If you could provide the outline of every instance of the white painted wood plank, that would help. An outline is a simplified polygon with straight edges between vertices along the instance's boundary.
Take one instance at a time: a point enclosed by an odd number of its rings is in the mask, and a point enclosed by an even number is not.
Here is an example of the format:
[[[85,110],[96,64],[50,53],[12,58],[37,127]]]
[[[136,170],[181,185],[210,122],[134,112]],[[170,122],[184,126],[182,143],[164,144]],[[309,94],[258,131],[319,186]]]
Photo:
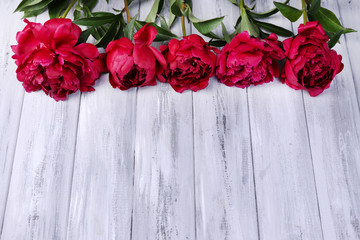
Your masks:
[[[257,86],[251,86],[248,90],[249,105],[255,179],[258,208],[260,239],[285,239],[322,239],[321,221],[319,214],[310,148],[308,139],[306,119],[301,91],[295,91],[280,83],[279,79],[274,79],[274,82]],[[271,0],[256,0],[256,11],[262,12],[274,7]],[[291,23],[279,15],[270,19],[271,23],[278,24],[291,30]]]
[[[207,88],[193,94],[194,100],[194,129],[195,157],[196,225],[197,239],[205,240],[212,239],[216,240],[223,239],[242,239],[247,240],[258,239],[257,219],[253,175],[247,101],[246,89],[231,88],[219,83],[217,79],[213,76]],[[193,1],[193,13],[198,17],[204,19],[226,15],[225,22],[228,29],[232,28],[238,16],[239,9],[227,1],[214,1],[204,7],[205,1]],[[193,27],[194,34],[197,31]]]
[[[12,12],[16,7],[19,2],[8,0],[0,1],[0,22],[5,23],[13,23],[11,24],[1,24],[0,27],[0,108],[0,237],[1,235],[2,227],[11,174],[20,120],[22,107],[24,90],[21,84],[16,78],[16,65],[14,61],[11,57],[13,53],[10,46],[16,44],[16,32],[21,30],[25,25],[21,19],[21,13],[13,14]]]
[[[140,240],[149,239],[195,239],[194,194],[193,149],[192,92],[187,92],[180,94],[175,92],[168,84],[158,83],[158,86],[138,88],[136,123],[135,179],[134,186],[134,203],[132,233],[132,239]],[[145,19],[153,1],[142,1],[140,7],[140,18]],[[173,31],[180,33],[179,21]]]
[[[73,94],[66,102],[57,102],[39,91],[34,93],[25,94],[15,154],[12,174],[1,239],[65,239],[67,225],[71,178],[72,173],[79,108],[80,93]],[[49,18],[44,14],[37,18],[37,22],[44,22]]]
[[[354,79],[359,79],[359,73],[356,69],[352,73],[352,66],[356,66],[357,61],[354,55],[358,55],[358,51],[347,47],[354,46],[354,42],[348,45],[343,36],[339,41],[343,44],[336,45],[335,50],[343,56],[344,69],[335,79],[329,88],[316,98],[312,98],[308,94],[304,92],[305,105],[308,122],[310,140],[313,158],[320,210],[324,235],[324,239],[360,239],[360,229],[359,225],[360,219],[360,141],[360,119],[359,108],[354,83]],[[338,17],[340,2],[342,7],[348,8],[346,15],[354,17],[358,15],[359,1],[350,6],[348,1],[340,1],[338,6],[337,1],[323,1],[323,5],[333,11]],[[351,38],[350,42],[357,41],[359,35],[356,32]],[[349,53],[354,56],[349,59]],[[356,28],[357,26],[349,25]]]
[[[359,32],[346,34],[341,43],[341,45],[346,44],[347,48],[347,52],[350,60],[349,64],[344,71],[351,69],[355,87],[357,95],[358,104],[360,105],[360,68],[357,66],[360,62],[360,56],[359,52],[360,46],[360,33],[359,35],[360,27],[360,14],[358,14],[360,11],[360,2],[355,0],[337,0],[337,5],[333,5],[338,11],[340,18],[341,21],[345,27],[352,28]]]
[[[68,234],[67,239],[83,240],[118,239],[125,240],[131,238],[131,228],[133,185],[133,176],[135,140],[136,89],[125,91],[113,88],[109,82],[109,74],[104,74],[95,85],[96,91],[88,94],[82,94],[81,100],[78,133],[74,166],[71,200],[69,214]],[[100,1],[95,11],[111,11],[112,7],[119,9],[123,8],[121,1],[107,5],[106,1]],[[134,2],[131,7],[133,13],[138,11],[139,3]]]
[[[77,143],[72,189],[68,230],[68,239],[130,239],[132,204],[134,147],[135,129],[135,113],[136,93],[135,89],[124,92],[112,88],[108,81],[108,73],[99,79],[100,83],[96,85],[96,94],[82,95]]]

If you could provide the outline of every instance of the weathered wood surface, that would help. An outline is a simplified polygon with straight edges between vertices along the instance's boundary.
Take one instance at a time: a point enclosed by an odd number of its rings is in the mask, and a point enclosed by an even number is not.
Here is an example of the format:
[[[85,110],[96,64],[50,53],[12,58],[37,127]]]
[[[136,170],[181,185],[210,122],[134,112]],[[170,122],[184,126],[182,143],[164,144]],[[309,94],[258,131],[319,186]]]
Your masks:
[[[318,98],[312,98],[308,94],[304,94],[305,107],[307,118],[314,170],[324,237],[324,239],[360,239],[360,118],[357,92],[355,86],[359,86],[358,81],[355,85],[353,67],[355,63],[350,61],[348,52],[357,52],[348,47],[355,43],[351,43],[360,37],[357,32],[349,41],[345,41],[344,36],[339,41],[343,44],[339,44],[334,48],[338,53],[342,55],[345,67],[341,74],[337,75],[331,87]],[[356,8],[351,9],[351,1],[332,1],[324,1],[324,6],[330,9],[333,9],[335,14],[339,15],[338,7],[341,5],[344,9],[348,9],[348,15],[357,15]],[[359,29],[359,26],[349,25]]]
[[[15,36],[17,31],[19,31],[24,25],[21,20],[21,14],[14,14],[10,11],[3,11],[6,9],[15,9],[16,5],[15,1],[0,1],[0,9],[3,9],[0,15],[0,21],[3,23],[8,21],[14,24],[0,24],[0,108],[0,188],[0,235],[1,233],[1,228],[3,224],[3,220],[11,175],[16,144],[18,133],[19,122],[21,117],[24,90],[17,80],[15,75],[16,65],[11,57],[13,53],[12,52],[10,46],[16,43]]]
[[[63,239],[66,235],[69,202],[70,198],[71,178],[73,170],[73,166],[78,118],[80,94],[76,92],[68,101],[60,102],[55,102],[40,91],[32,94],[25,94],[24,98],[11,178],[1,237],[5,239]],[[48,18],[45,14],[36,18],[37,22],[44,22]],[[12,88],[5,90],[11,92]]]
[[[0,240],[19,239],[188,239],[257,239],[360,240],[360,108],[359,33],[353,33],[341,38],[336,50],[342,55],[345,68],[336,78],[331,87],[318,97],[312,98],[305,92],[293,90],[276,80],[272,83],[246,89],[229,88],[212,78],[207,89],[195,93],[189,92],[177,93],[167,84],[122,91],[112,88],[108,82],[108,75],[104,75],[98,80],[93,93],[75,94],[67,101],[57,103],[40,92],[25,94],[15,75],[15,66],[9,45],[15,43],[15,33],[24,27],[19,14],[11,14],[17,1],[1,0],[0,5],[0,20],[13,23],[0,25],[0,228]],[[195,15],[203,19],[224,15],[226,28],[231,29],[239,14],[238,9],[226,0],[193,0]],[[345,26],[358,29],[360,1],[330,0],[322,3],[339,15]],[[131,9],[133,15],[139,12],[140,19],[144,19],[152,4],[150,0],[136,1]],[[272,0],[256,0],[258,11],[270,8]],[[276,16],[270,20],[290,28],[290,23]],[[100,1],[97,10],[110,10],[105,1]],[[122,8],[122,1],[109,1],[118,9]],[[173,30],[180,35],[180,24],[176,22]],[[47,15],[36,18],[37,22],[45,22]],[[197,30],[187,26],[188,34]],[[291,27],[297,28],[299,21]]]
[[[194,192],[193,129],[192,106],[192,92],[181,94],[174,91],[169,84],[160,84],[151,88],[138,88],[136,111],[136,135],[134,189],[134,206],[133,210],[132,239],[140,240],[145,239],[195,239]],[[153,1],[141,1],[139,18],[144,20],[152,5]],[[178,20],[174,26],[174,32],[180,34],[182,29]]]
[[[251,140],[249,128],[249,118],[246,89],[230,88],[220,83],[214,76],[206,89],[193,94],[194,116],[195,179],[196,203],[196,227],[197,239],[239,239],[249,240],[258,238],[257,216],[253,175]],[[231,26],[240,11],[229,2],[215,0],[213,4],[203,7],[203,2],[193,1],[194,14],[203,19],[217,17],[224,15],[229,16],[225,20],[226,26]],[[195,27],[192,32],[197,33]]]
[[[258,212],[260,238],[269,240],[276,239],[322,239],[321,225],[318,207],[308,133],[306,119],[301,91],[295,91],[282,84],[277,79],[272,83],[248,88],[249,107],[252,145]],[[281,16],[277,15],[269,19],[273,23],[281,25],[288,29],[292,29],[289,21],[284,22]],[[257,0],[257,10],[265,11],[273,6],[270,0]]]
[[[113,89],[108,80],[109,76],[105,73],[97,82],[95,86],[97,94],[82,94],[76,145],[69,217],[67,239],[129,239],[131,234],[131,224],[132,204],[134,153],[135,123],[136,95],[136,88],[128,91],[121,91],[117,89]],[[111,11],[111,7],[104,1],[99,1],[95,11]],[[112,7],[119,9],[124,7],[118,0]]]

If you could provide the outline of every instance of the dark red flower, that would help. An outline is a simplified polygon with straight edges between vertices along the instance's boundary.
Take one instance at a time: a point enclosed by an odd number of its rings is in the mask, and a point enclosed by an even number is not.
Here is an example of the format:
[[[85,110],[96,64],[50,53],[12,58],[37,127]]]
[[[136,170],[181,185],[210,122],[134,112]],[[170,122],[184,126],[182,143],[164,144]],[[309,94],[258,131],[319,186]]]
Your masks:
[[[73,93],[79,90],[83,92],[90,91],[94,91],[93,85],[100,75],[101,67],[98,50],[94,45],[86,43],[76,45],[82,30],[69,19],[57,18],[59,19],[51,19],[43,24],[30,22],[26,20],[27,25],[24,30],[17,33],[17,45],[11,47],[15,54],[13,57],[16,61],[17,67],[17,79],[22,82],[25,89],[28,92],[36,91],[41,89],[48,95],[56,100],[65,100],[69,94]]]
[[[273,81],[274,76],[279,77],[279,67],[276,61],[284,58],[284,51],[280,48],[280,44],[275,34],[271,34],[267,39],[262,40],[254,37],[250,37],[247,31],[244,31],[233,38],[230,43],[226,44],[225,46],[217,56],[217,60],[216,64],[217,68],[217,76],[220,81],[228,86],[234,86],[242,88],[248,87],[252,84],[257,85]]]
[[[156,37],[157,32],[154,26],[148,25],[144,25],[134,36],[134,44],[127,38],[123,38],[110,42],[106,49],[107,58],[106,59],[107,67],[110,71],[109,80],[112,86],[115,88],[117,87],[122,90],[126,90],[133,87],[139,87],[152,85],[156,85],[155,75],[160,79],[162,79],[161,73],[163,72],[166,66],[166,62],[162,54],[156,49],[150,45]]]
[[[208,43],[203,40],[200,36],[194,34],[185,37],[181,40],[173,39],[169,41],[168,46],[160,46],[161,51],[165,57],[167,62],[167,67],[165,73],[166,78],[175,91],[182,93],[184,91],[190,89],[195,92],[208,86],[209,78],[215,75],[215,68],[216,56],[214,53],[220,52],[216,48],[208,46]]]
[[[285,66],[282,72],[282,81],[292,88],[298,90],[300,89],[307,90],[311,96],[317,96],[329,87],[336,74],[342,71],[343,67],[341,55],[338,55],[335,50],[330,50],[327,43],[329,39],[319,22],[307,22],[306,25],[301,24],[298,29],[298,35],[292,38],[287,39],[282,42],[285,50],[286,58]]]

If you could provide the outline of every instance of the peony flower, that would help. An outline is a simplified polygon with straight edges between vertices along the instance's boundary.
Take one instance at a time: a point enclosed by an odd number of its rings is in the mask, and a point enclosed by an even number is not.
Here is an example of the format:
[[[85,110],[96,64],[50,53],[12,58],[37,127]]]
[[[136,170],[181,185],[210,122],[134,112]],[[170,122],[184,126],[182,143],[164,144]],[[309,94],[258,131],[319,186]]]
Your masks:
[[[57,18],[59,19],[51,19],[43,24],[26,21],[27,24],[23,31],[18,32],[16,38],[19,45],[11,46],[14,53],[13,57],[16,61],[17,67],[17,77],[27,92],[33,92],[41,89],[48,95],[57,101],[66,99],[68,95],[79,90],[82,92],[94,91],[93,85],[99,77],[102,70],[98,50],[94,45],[86,43],[76,45],[82,30],[69,19]]]
[[[218,53],[218,49],[209,46],[200,36],[194,34],[185,37],[181,40],[173,39],[169,41],[168,46],[160,46],[161,51],[165,57],[167,62],[167,67],[165,73],[166,78],[174,90],[181,93],[186,90],[190,89],[195,92],[208,86],[209,78],[215,75],[215,70],[216,56],[213,52]]]
[[[282,72],[282,82],[285,83],[292,88],[298,90],[300,89],[307,90],[312,97],[317,96],[329,87],[336,74],[342,71],[343,67],[341,55],[338,55],[335,50],[330,50],[327,43],[329,39],[319,22],[314,21],[306,23],[306,25],[301,24],[298,29],[298,35],[292,38],[287,39],[283,41],[285,51],[286,59],[284,70]]]
[[[162,79],[161,73],[163,72],[166,66],[166,62],[162,54],[156,49],[150,45],[156,37],[157,32],[154,26],[148,25],[144,25],[134,36],[134,44],[126,37],[110,42],[106,49],[106,59],[107,67],[110,71],[109,80],[112,86],[115,88],[117,87],[122,90],[126,90],[133,87],[139,87],[152,85],[156,85],[155,75],[160,79]]]
[[[276,61],[284,58],[284,51],[280,48],[280,44],[275,34],[271,34],[268,38],[263,40],[249,36],[248,32],[244,31],[233,38],[230,43],[226,44],[225,46],[217,56],[216,67],[217,65],[217,76],[220,81],[228,86],[234,86],[242,88],[248,87],[252,84],[257,85],[273,81],[274,76],[279,77],[279,67]]]

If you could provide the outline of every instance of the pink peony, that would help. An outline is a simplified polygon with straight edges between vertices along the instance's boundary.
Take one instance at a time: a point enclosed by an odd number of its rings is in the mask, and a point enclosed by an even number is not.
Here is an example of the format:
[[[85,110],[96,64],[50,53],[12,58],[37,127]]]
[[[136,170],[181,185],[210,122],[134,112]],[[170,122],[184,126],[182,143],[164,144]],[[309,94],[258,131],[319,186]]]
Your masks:
[[[285,51],[286,59],[284,70],[282,72],[282,81],[292,88],[298,90],[300,89],[307,90],[312,97],[317,96],[329,87],[336,74],[342,71],[343,67],[341,55],[338,55],[335,50],[330,50],[327,43],[329,39],[319,22],[307,22],[306,25],[301,24],[299,27],[297,36],[284,40],[283,43]]]
[[[165,72],[165,75],[168,81],[175,91],[182,93],[184,91],[190,89],[195,92],[208,86],[209,78],[215,75],[215,70],[216,56],[213,52],[218,53],[218,49],[209,46],[200,36],[195,34],[184,37],[182,40],[173,39],[169,41],[168,46],[160,46],[161,51],[165,57],[167,62],[167,68]]]
[[[271,34],[268,38],[263,40],[249,36],[248,32],[244,31],[233,38],[231,42],[225,45],[225,46],[217,56],[216,67],[217,65],[217,76],[220,81],[228,86],[234,86],[242,88],[248,87],[252,84],[257,85],[273,81],[274,76],[279,77],[279,67],[276,61],[284,58],[284,51],[280,48],[280,44],[275,34]]]
[[[95,80],[99,78],[102,67],[99,57],[98,49],[92,44],[85,43],[75,46],[81,33],[81,29],[70,20],[59,18],[57,19],[51,19],[43,24],[26,21],[27,24],[23,31],[18,32],[16,38],[19,45],[11,46],[14,53],[13,59],[16,59],[18,80],[22,82],[24,87],[27,92],[33,92],[41,89],[48,95],[57,101],[66,99],[68,95],[79,90],[82,92],[90,91],[94,91],[93,87]]]

